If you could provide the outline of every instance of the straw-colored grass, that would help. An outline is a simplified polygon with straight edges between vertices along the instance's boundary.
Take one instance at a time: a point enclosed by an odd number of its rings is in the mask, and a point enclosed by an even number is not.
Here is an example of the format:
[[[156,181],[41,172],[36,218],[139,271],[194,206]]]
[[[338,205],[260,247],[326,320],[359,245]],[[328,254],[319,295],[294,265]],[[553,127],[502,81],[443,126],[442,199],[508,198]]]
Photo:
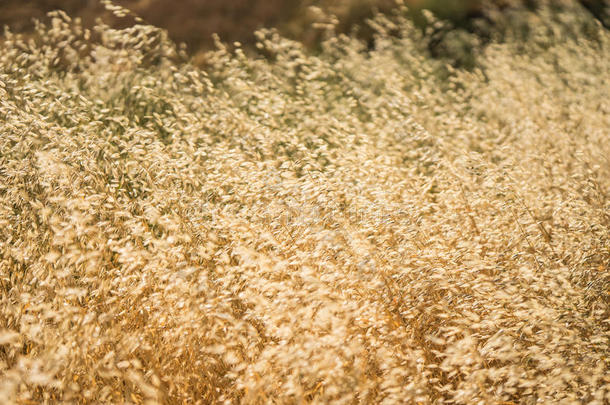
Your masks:
[[[425,39],[402,15],[376,18],[375,50],[347,36],[330,37],[316,56],[271,31],[260,31],[258,58],[224,47],[207,54],[205,72],[185,61],[162,31],[148,25],[116,30],[100,25],[90,32],[59,12],[27,43],[7,32],[0,48],[0,404],[61,403],[201,403],[465,404],[606,403],[610,400],[610,141],[610,34],[583,14],[543,9],[536,14],[525,12],[520,23],[531,31],[525,43],[508,30],[502,40],[480,49],[472,71],[456,70],[429,56]]]

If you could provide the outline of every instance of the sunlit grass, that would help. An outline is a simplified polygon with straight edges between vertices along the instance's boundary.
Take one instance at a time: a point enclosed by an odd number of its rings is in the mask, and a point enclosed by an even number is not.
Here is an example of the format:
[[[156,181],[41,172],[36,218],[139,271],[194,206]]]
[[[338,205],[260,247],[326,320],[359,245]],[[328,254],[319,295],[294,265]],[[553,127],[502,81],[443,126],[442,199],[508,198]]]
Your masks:
[[[28,42],[7,33],[0,49],[0,403],[463,403],[607,403],[610,399],[609,361],[610,317],[610,172],[609,33],[583,16],[544,9],[537,14],[523,13],[532,36],[526,43],[508,29],[502,41],[480,49],[472,70],[457,70],[430,56],[423,35],[399,14],[372,22],[378,33],[374,50],[348,36],[330,37],[316,56],[272,31],[259,31],[259,57],[221,46],[205,55],[206,71],[189,64],[159,28],[140,25],[120,31],[101,25],[90,32],[59,12]]]

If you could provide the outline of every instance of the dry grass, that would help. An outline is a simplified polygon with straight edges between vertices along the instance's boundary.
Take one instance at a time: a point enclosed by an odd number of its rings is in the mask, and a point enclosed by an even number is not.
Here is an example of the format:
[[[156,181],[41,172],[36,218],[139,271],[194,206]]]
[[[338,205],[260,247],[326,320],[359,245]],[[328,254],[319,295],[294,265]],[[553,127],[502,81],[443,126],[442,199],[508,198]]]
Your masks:
[[[101,25],[91,33],[60,13],[29,44],[8,33],[0,51],[0,398],[2,404],[55,403],[379,403],[460,404],[607,403],[610,399],[610,199],[610,103],[610,34],[581,15],[544,10],[525,14],[530,41],[508,38],[483,49],[472,72],[456,71],[429,57],[424,40],[404,17],[377,18],[375,51],[347,36],[331,37],[317,56],[270,31],[259,32],[261,58],[222,48],[208,54],[206,72],[182,61],[163,31],[145,25],[117,31]]]

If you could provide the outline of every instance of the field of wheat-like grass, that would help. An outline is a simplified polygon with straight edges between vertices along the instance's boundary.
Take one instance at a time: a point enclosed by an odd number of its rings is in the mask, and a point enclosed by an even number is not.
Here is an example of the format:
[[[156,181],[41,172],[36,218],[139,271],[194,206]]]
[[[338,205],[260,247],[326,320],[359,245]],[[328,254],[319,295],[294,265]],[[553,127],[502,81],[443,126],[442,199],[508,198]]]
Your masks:
[[[377,32],[373,48],[349,36],[329,36],[316,54],[270,30],[260,31],[257,56],[224,44],[205,55],[205,69],[192,65],[158,28],[140,25],[118,31],[102,24],[90,30],[58,12],[26,40],[6,32],[0,44],[0,403],[293,404],[608,404],[610,393],[610,33],[583,14],[544,9],[523,14],[519,28],[480,48],[472,70],[455,69],[429,54],[425,36],[398,12],[370,22]]]

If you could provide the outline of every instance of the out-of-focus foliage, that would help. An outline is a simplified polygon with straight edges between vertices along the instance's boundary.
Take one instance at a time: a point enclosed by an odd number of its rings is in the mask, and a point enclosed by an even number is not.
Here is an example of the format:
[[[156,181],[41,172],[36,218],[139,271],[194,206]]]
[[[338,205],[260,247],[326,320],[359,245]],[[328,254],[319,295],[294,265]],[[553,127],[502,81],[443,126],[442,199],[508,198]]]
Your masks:
[[[358,27],[361,38],[370,39],[373,31],[368,28],[365,21],[373,16],[375,11],[388,12],[402,3],[410,8],[410,16],[420,25],[426,24],[420,10],[429,9],[441,19],[448,21],[455,27],[485,38],[499,25],[503,25],[508,17],[513,19],[523,8],[533,10],[546,4],[555,8],[571,7],[574,1],[558,0],[346,0],[180,0],[123,0],[116,3],[132,10],[150,24],[167,29],[172,39],[178,42],[185,42],[193,52],[213,46],[212,34],[216,33],[227,43],[239,41],[247,45],[255,43],[254,30],[263,27],[277,27],[281,34],[300,41],[311,47],[324,38],[324,26],[333,23],[338,32],[349,33]],[[47,12],[60,8],[73,16],[82,17],[85,26],[92,26],[96,17],[103,16],[108,21],[119,27],[125,27],[125,20],[114,20],[100,5],[99,0],[3,0],[0,4],[0,26],[7,24],[16,32],[28,31],[33,27],[32,18],[43,18]],[[606,27],[610,26],[610,0],[580,0]],[[468,41],[460,41],[460,47],[468,47]],[[462,38],[464,32],[455,34]]]
[[[602,405],[610,401],[610,175],[608,131],[610,127],[610,34],[578,5],[569,8],[545,7],[520,11],[519,18],[491,32],[486,46],[477,46],[470,69],[454,69],[450,56],[431,57],[431,42],[446,24],[429,17],[428,33],[414,26],[405,10],[371,21],[373,46],[355,36],[329,35],[316,54],[271,30],[259,31],[256,56],[222,45],[205,55],[205,71],[188,62],[161,29],[141,24],[117,30],[99,23],[92,31],[58,12],[26,38],[7,32],[0,48],[0,403],[290,404],[294,403],[483,404],[588,403]]]
[[[192,51],[213,47],[212,35],[216,33],[225,41],[230,42],[239,41],[246,44],[255,42],[254,30],[264,27],[276,27],[286,35],[291,36],[311,45],[319,38],[320,30],[311,25],[327,21],[330,15],[338,16],[339,30],[349,31],[355,24],[362,24],[366,18],[371,18],[374,8],[387,11],[396,5],[394,0],[343,0],[337,1],[299,0],[295,1],[277,0],[208,0],[204,1],[194,0],[123,0],[115,3],[127,7],[150,24],[167,29],[174,41],[187,43]],[[8,25],[18,32],[30,31],[33,27],[32,18],[43,18],[47,12],[57,9],[63,10],[71,15],[82,17],[85,27],[93,24],[95,18],[100,16],[120,27],[125,21],[113,19],[100,4],[99,0],[4,0],[0,5],[0,25]],[[310,9],[317,8],[318,12]]]

